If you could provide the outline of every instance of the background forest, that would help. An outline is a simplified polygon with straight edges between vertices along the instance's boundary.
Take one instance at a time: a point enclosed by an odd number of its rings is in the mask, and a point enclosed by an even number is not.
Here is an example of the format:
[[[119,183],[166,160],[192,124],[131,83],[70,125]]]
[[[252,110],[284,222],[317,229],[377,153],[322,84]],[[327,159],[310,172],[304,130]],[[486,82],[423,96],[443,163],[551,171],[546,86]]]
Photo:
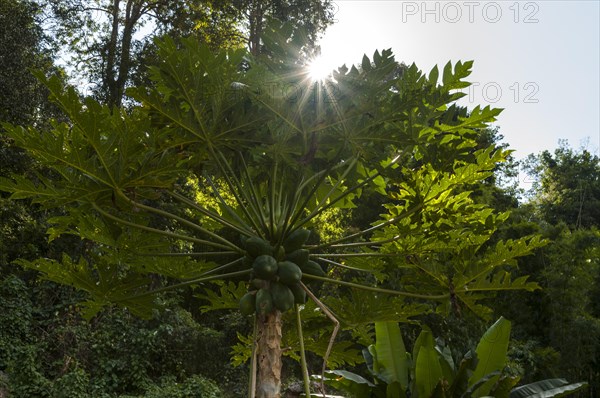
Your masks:
[[[189,37],[215,51],[247,48],[252,56],[275,60],[278,55],[265,37],[272,17],[304,31],[304,58],[318,52],[318,37],[333,21],[331,2],[306,0],[289,1],[269,0],[202,1],[122,0],[102,1],[56,0],[0,0],[0,123],[0,177],[5,177],[0,194],[0,397],[243,397],[248,389],[247,337],[252,333],[252,322],[219,298],[243,294],[227,283],[204,285],[204,290],[180,288],[162,294],[161,309],[142,319],[123,306],[91,307],[89,292],[53,281],[52,275],[38,272],[31,264],[39,258],[62,261],[65,257],[91,259],[95,242],[64,231],[58,220],[67,213],[59,207],[49,208],[33,200],[12,200],[7,181],[17,175],[51,180],[57,176],[13,142],[8,133],[11,125],[34,126],[39,132],[50,131],[58,122],[69,120],[65,110],[49,99],[51,82],[42,83],[31,71],[73,84],[108,109],[134,109],[136,102],[128,88],[152,86],[161,55],[156,36],[177,43]],[[498,290],[497,296],[481,297],[491,313],[480,312],[458,303],[445,311],[416,305],[398,320],[408,347],[413,345],[423,324],[452,348],[455,357],[473,349],[486,329],[501,315],[513,323],[505,373],[521,376],[521,384],[561,377],[573,382],[586,381],[590,386],[577,394],[586,398],[600,395],[600,157],[584,148],[574,149],[565,141],[553,152],[543,151],[517,163],[508,154],[491,175],[467,186],[474,204],[486,206],[503,215],[491,221],[493,232],[487,245],[535,236],[543,243],[531,245],[531,254],[516,258],[512,278],[527,276],[542,289]],[[360,207],[322,213],[318,235],[336,238],[348,231],[368,230],[372,217],[382,212],[383,202],[378,196],[364,194]],[[345,369],[367,376],[369,372],[360,350],[374,338],[373,325],[365,327],[360,338],[343,329],[330,359],[330,368]],[[284,357],[283,396],[297,396],[302,391],[300,366],[294,358]],[[477,128],[476,149],[509,150],[497,127]],[[319,374],[322,363],[320,356],[329,337],[317,335],[324,345],[308,354],[309,374]],[[332,305],[344,292],[341,287],[319,287],[320,298]],[[405,64],[398,63],[378,80],[390,81],[412,71]],[[518,175],[525,170],[535,181],[528,192],[518,185]],[[378,302],[358,295],[353,298],[373,307],[359,311],[376,313]],[[379,53],[359,66],[361,71],[377,68]],[[404,274],[384,281],[386,289],[397,289]],[[162,286],[167,277],[153,275],[152,286]],[[328,272],[343,272],[332,266]],[[341,276],[359,278],[352,273]]]

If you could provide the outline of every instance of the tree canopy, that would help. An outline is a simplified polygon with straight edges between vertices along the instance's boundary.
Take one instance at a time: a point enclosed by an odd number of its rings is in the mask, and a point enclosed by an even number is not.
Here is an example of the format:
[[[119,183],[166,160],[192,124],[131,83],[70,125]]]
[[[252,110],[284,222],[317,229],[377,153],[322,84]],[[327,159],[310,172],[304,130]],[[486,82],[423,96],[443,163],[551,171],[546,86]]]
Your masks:
[[[526,167],[529,173],[534,176],[536,183],[534,187],[536,194],[535,201],[539,207],[541,218],[553,225],[562,222],[574,228],[588,228],[593,226],[598,227],[600,219],[600,158],[585,149],[578,152],[568,147],[564,141],[554,152],[544,151],[537,155],[530,155]]]
[[[255,55],[263,51],[261,40],[268,18],[274,17],[304,28],[310,43],[315,46],[317,38],[332,21],[332,3],[328,0],[311,1],[297,0],[292,2],[276,0],[264,1],[249,0],[243,1],[210,1],[192,0],[175,2],[163,0],[97,0],[93,1],[69,0],[41,0],[41,4],[45,12],[46,24],[57,44],[56,49],[61,49],[73,74],[90,88],[87,93],[112,106],[120,106],[125,96],[125,89],[145,79],[146,68],[154,61],[156,48],[153,42],[153,37],[165,35],[175,38],[192,36],[214,49],[231,47],[238,48],[248,45]]]

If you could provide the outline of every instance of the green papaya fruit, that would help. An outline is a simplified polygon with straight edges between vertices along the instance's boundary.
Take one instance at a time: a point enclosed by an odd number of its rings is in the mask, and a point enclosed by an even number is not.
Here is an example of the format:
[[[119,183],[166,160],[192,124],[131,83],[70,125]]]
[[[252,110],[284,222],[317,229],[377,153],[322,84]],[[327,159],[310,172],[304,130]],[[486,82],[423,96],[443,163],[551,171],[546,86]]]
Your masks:
[[[307,296],[305,291],[299,283],[295,283],[297,284],[289,285],[288,287],[292,293],[294,297],[294,300],[295,304],[301,305],[306,303],[307,299],[306,298]]]
[[[285,283],[283,284],[290,285],[295,284],[301,280],[302,276],[302,272],[299,266],[293,262],[289,261],[278,262],[278,268],[277,273],[279,277],[280,282]]]
[[[256,294],[255,305],[256,313],[260,315],[265,315],[273,311],[273,299],[271,294],[269,290],[263,289],[259,289]]]
[[[305,265],[309,260],[309,251],[305,249],[299,249],[289,253],[285,256],[285,260],[290,261],[296,264],[301,267]]]
[[[282,261],[285,257],[285,250],[283,246],[279,246],[277,249],[276,251],[275,249],[276,254],[275,256],[278,261]]]
[[[301,267],[301,269],[303,273],[317,276],[324,277],[326,276],[326,274],[323,270],[319,264],[311,260],[309,260],[306,264],[305,266]]]
[[[258,278],[268,280],[274,277],[277,273],[278,265],[277,260],[273,257],[269,255],[259,255],[254,261],[252,266],[254,271],[254,275]]]
[[[256,278],[255,278],[250,281],[249,291],[250,290],[256,290],[267,287],[268,286],[268,282],[262,279]]]
[[[301,228],[294,231],[286,237],[283,242],[283,246],[288,254],[289,253],[301,248],[303,244],[307,241],[310,235],[310,231],[306,229]]]
[[[248,316],[254,314],[256,307],[256,295],[251,293],[247,293],[240,299],[239,304],[239,308],[242,314],[246,316]]]
[[[287,311],[293,307],[295,298],[292,292],[288,287],[281,283],[276,282],[271,285],[270,291],[273,301],[273,303],[277,309],[283,312]]]
[[[248,238],[245,242],[245,248],[248,254],[252,257],[257,257],[261,255],[273,255],[273,249],[271,245],[265,240],[255,236]]]

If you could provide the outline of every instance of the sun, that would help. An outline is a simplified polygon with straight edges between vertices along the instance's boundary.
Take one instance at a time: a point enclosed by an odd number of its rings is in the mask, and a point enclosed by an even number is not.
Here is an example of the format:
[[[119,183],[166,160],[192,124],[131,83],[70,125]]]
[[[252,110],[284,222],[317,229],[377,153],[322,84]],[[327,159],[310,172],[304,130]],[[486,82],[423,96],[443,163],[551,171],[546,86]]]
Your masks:
[[[309,78],[314,82],[319,81],[325,80],[330,77],[332,73],[334,68],[331,67],[331,63],[327,61],[324,57],[319,57],[314,59],[307,65]]]

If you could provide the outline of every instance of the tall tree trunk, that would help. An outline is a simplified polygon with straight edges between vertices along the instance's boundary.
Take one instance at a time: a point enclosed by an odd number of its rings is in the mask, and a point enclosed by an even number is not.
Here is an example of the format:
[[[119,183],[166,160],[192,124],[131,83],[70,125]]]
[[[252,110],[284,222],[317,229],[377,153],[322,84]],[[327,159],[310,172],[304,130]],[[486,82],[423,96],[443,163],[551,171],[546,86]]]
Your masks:
[[[249,20],[250,32],[248,41],[250,52],[254,55],[259,55],[261,50],[260,41],[262,33],[263,26],[264,10],[262,7],[261,0],[254,0],[251,5],[251,9],[249,15]]]
[[[117,77],[114,86],[114,92],[111,93],[112,101],[109,105],[121,106],[124,94],[125,87],[131,68],[131,44],[134,30],[137,23],[142,14],[142,9],[143,1],[129,0],[127,3],[121,47],[121,53]]]
[[[258,373],[257,377],[258,381],[256,394],[257,398],[281,398],[281,380],[282,358],[281,340],[282,338],[282,325],[281,312],[277,310],[267,315],[259,317],[257,327],[257,361]]]
[[[117,48],[118,44],[119,22],[120,0],[114,0],[110,8],[111,14],[110,16],[111,20],[111,32],[109,40],[107,44],[108,49],[104,73],[104,89],[106,90],[107,102],[109,105],[113,105],[114,83],[115,85],[115,66],[117,62]]]
[[[108,50],[106,64],[104,85],[106,90],[106,102],[111,107],[115,106],[117,107],[121,106],[126,83],[131,69],[131,44],[136,25],[142,15],[144,2],[143,0],[128,0],[126,4],[124,19],[122,20],[120,12],[121,0],[114,0],[111,9],[111,33],[108,45]],[[120,24],[122,23],[122,36],[119,37]]]

